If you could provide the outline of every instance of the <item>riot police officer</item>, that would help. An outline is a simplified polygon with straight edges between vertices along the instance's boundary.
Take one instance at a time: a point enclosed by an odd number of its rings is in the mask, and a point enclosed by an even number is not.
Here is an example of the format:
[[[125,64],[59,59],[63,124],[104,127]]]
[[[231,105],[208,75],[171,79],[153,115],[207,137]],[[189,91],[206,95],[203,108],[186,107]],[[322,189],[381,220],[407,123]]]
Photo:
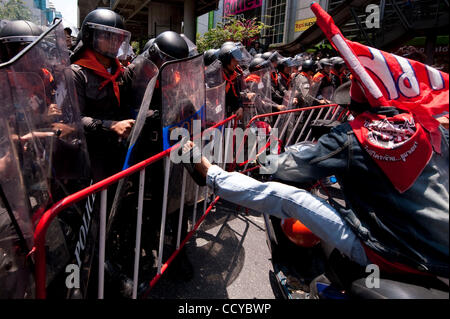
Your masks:
[[[227,117],[236,114],[239,121],[243,115],[243,107],[241,93],[242,89],[241,80],[241,75],[235,70],[242,58],[242,54],[240,48],[233,43],[224,43],[219,52],[218,58],[221,62],[223,70],[223,76],[226,83],[226,113]]]
[[[319,63],[319,71],[314,75],[313,80],[313,90],[317,98],[326,100],[330,100],[332,95],[333,89],[331,75],[332,64],[331,60],[327,58],[319,59],[318,65]]]
[[[343,84],[351,79],[350,77],[351,75],[346,66],[344,59],[340,57],[334,57],[329,60],[332,62],[332,68],[330,72],[331,74],[331,80],[334,87],[336,88]]]
[[[301,69],[300,73],[296,76],[294,84],[297,92],[298,92],[297,98],[299,107],[311,106],[313,102],[315,97],[311,97],[310,90],[313,76],[316,70],[316,63],[312,59],[308,59],[303,61],[301,65]]]
[[[127,103],[131,88],[132,71],[128,68],[123,68],[116,56],[120,48],[127,51],[131,33],[124,29],[124,24],[121,17],[113,11],[106,9],[96,9],[88,14],[84,20],[81,29],[78,43],[71,58],[73,75],[90,156],[94,178],[97,181],[112,175],[120,170],[125,158],[125,146],[120,142],[127,138],[134,124],[129,106]]]

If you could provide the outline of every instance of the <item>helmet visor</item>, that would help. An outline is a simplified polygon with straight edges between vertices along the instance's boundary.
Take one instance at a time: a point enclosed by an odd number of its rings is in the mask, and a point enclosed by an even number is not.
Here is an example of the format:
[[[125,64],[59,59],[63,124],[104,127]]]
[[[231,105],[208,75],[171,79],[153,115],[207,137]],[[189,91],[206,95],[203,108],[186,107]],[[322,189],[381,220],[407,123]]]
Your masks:
[[[158,60],[158,59],[160,60],[156,62],[157,66],[160,67],[165,63],[171,61],[176,60],[178,59],[166,53],[160,49],[156,42],[153,42],[153,43],[148,50],[150,54]]]
[[[129,52],[129,44],[131,36],[130,32],[125,30],[107,26],[92,23],[88,23],[88,26],[91,31],[92,35],[92,48],[97,52],[105,56],[112,58],[118,57],[119,52]]]
[[[237,46],[230,50],[230,55],[239,62],[242,62],[243,60],[241,49]]]
[[[248,51],[239,41],[237,44],[236,42],[237,47],[240,49],[242,57],[241,58],[241,64],[247,65],[248,66],[253,58],[253,57]]]

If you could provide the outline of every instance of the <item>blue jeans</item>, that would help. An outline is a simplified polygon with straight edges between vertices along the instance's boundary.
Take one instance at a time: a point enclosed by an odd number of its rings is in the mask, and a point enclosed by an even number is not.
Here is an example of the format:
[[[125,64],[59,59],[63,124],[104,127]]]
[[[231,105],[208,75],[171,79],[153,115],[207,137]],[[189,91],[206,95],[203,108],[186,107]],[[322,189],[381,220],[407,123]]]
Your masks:
[[[317,236],[327,243],[332,245],[355,262],[363,266],[370,264],[360,241],[354,233],[341,217],[337,211],[324,200],[316,197],[306,191],[291,186],[276,182],[269,182],[263,183],[242,174],[227,172],[214,165],[209,168],[207,176],[207,185],[213,190],[215,194],[226,200],[259,212],[275,216],[281,219],[292,218],[299,220]]]

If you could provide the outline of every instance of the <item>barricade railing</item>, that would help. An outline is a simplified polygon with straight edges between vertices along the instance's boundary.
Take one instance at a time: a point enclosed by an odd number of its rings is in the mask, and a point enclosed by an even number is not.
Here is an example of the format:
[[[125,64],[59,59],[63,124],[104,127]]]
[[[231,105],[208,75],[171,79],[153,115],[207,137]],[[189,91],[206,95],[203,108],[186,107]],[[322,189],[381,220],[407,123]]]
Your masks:
[[[303,118],[308,114],[305,122],[304,122],[299,134],[295,141],[295,144],[304,141],[308,141],[311,135],[312,131],[311,123],[315,120],[323,119],[334,120],[338,119],[339,120],[346,114],[347,110],[336,104],[329,104],[325,105],[322,105],[306,107],[282,111],[257,115],[250,119],[246,126],[246,132],[243,137],[248,137],[248,132],[252,124],[259,119],[267,119],[272,117],[279,116],[272,128],[278,128],[278,132],[281,132],[278,138],[282,140],[288,129],[288,127],[294,117],[298,116],[294,126],[284,144],[284,146],[289,146]],[[237,153],[236,158],[239,158],[241,152],[243,151],[246,139],[244,138],[240,144]],[[250,158],[238,165],[242,167],[243,166],[246,171],[249,164],[255,158]],[[282,119],[281,115],[288,115],[287,120],[284,120],[282,127],[278,127]],[[256,143],[250,147],[254,148],[248,154],[253,154],[257,145]],[[313,120],[314,110],[319,110],[319,111]],[[238,163],[234,163],[234,167],[236,167]],[[302,135],[306,137],[302,140]],[[325,109],[327,112],[323,113]],[[307,132],[306,136],[305,136],[305,132]]]
[[[144,297],[148,295],[149,291],[156,283],[173,260],[195,232],[217,202],[219,198],[215,198],[207,209],[208,188],[205,187],[204,215],[196,222],[196,212],[199,187],[196,194],[193,221],[194,226],[185,239],[180,244],[181,223],[184,206],[184,197],[187,174],[183,168],[183,182],[180,206],[180,213],[177,240],[177,247],[175,251],[163,265],[162,263],[163,249],[168,189],[170,163],[170,153],[178,148],[178,144],[139,163],[60,200],[44,213],[36,226],[34,236],[34,245],[30,254],[33,254],[35,262],[35,277],[36,299],[46,299],[46,255],[45,244],[47,231],[54,218],[64,210],[93,194],[101,192],[99,239],[98,299],[104,299],[104,278],[107,210],[107,191],[108,187],[136,173],[140,172],[139,183],[138,204],[136,234],[136,243],[133,280],[133,299],[137,297],[139,262],[143,207],[145,172],[146,167],[162,159],[166,160],[166,173],[164,179],[164,193],[159,247],[158,256],[157,275],[150,281],[149,288],[145,293]],[[233,120],[235,123],[236,114],[205,130],[202,134],[219,127],[223,129],[226,123],[230,129]],[[227,139],[226,137],[224,158],[227,159]]]

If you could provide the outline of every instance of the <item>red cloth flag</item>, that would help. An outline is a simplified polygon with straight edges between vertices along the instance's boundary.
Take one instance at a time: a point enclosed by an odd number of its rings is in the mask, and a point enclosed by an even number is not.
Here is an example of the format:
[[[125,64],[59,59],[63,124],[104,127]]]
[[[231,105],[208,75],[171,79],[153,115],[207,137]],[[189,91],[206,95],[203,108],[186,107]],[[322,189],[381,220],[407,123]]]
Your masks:
[[[432,155],[432,148],[440,154],[441,136],[439,129],[439,123],[434,117],[449,111],[449,75],[424,64],[357,43],[347,40],[335,24],[331,16],[316,3],[312,3],[311,8],[317,18],[316,23],[322,30],[332,45],[339,53],[345,61],[354,78],[351,91],[352,98],[360,102],[363,97],[372,107],[392,106],[407,112],[401,117],[402,123],[399,118],[378,118],[364,114],[351,123],[352,127],[360,142],[370,154],[379,154],[374,159],[398,190],[402,192],[409,188],[420,174]],[[411,155],[393,165],[392,160],[405,152]],[[385,161],[379,158],[390,158],[391,162]],[[380,157],[380,149],[385,151],[384,155]],[[421,153],[420,160],[416,157]],[[414,130],[408,132],[406,128]],[[378,124],[383,123],[382,128]]]

